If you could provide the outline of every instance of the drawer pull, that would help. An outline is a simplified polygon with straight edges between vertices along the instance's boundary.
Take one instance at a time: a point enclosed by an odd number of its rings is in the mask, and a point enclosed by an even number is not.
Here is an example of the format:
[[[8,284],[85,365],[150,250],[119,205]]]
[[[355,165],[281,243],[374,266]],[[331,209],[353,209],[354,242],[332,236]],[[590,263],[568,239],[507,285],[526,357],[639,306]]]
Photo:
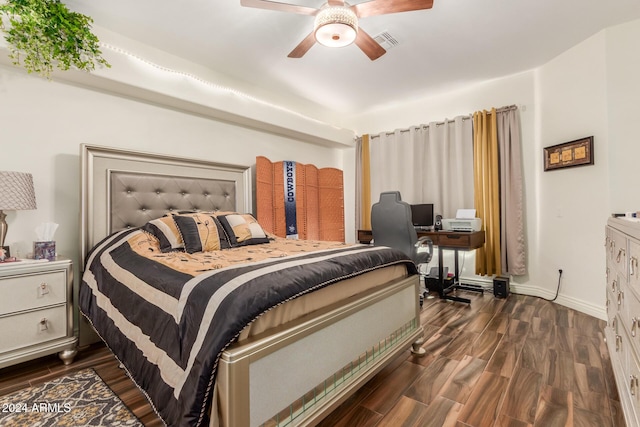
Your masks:
[[[611,286],[612,292],[616,292],[617,284],[617,280],[613,280]]]
[[[636,335],[636,331],[638,323],[638,319],[634,317],[635,318],[632,318],[631,334],[634,338]]]
[[[620,263],[622,257],[624,257],[626,252],[624,248],[620,248],[617,255],[616,260],[616,262]]]
[[[624,293],[623,291],[619,291],[617,297],[617,303],[619,307],[622,303],[624,298]]]
[[[44,283],[41,283],[39,287],[40,289],[40,296],[43,296],[49,293],[49,287],[47,283],[43,282]]]
[[[39,323],[40,329],[40,331],[44,331],[48,330],[48,322],[47,318],[42,318]]]
[[[620,335],[616,334],[615,339],[616,352],[619,352],[621,349],[622,342],[622,338]]]
[[[636,389],[638,384],[638,380],[636,376],[634,375],[630,375],[630,392],[632,396],[635,396],[636,394]]]
[[[607,265],[606,272],[606,278],[608,281],[609,277],[610,269]]]
[[[632,256],[629,263],[630,265],[630,275],[632,276],[636,275],[636,274],[638,267],[638,258],[633,256]]]

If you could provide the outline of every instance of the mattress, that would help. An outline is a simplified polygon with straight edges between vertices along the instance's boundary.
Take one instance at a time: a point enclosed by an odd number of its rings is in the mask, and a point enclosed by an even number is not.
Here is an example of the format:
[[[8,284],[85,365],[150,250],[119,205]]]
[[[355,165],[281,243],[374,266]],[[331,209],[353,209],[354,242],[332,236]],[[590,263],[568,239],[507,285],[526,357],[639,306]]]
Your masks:
[[[80,288],[79,306],[81,311],[125,367],[130,376],[145,393],[160,416],[168,425],[207,425],[218,361],[223,350],[233,343],[294,319],[400,277],[416,273],[414,264],[402,253],[389,248],[326,242],[273,239],[269,243],[193,253],[179,251],[164,253],[159,250],[158,241],[140,229],[130,229],[113,234],[101,242],[90,252]]]

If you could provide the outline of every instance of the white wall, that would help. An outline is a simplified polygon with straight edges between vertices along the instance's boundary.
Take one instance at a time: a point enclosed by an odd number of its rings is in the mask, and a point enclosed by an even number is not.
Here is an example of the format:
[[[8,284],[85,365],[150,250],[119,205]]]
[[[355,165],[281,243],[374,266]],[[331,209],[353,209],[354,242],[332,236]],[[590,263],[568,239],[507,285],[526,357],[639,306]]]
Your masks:
[[[524,72],[500,79],[489,81],[444,94],[427,97],[400,105],[396,105],[352,117],[350,121],[357,134],[375,134],[400,128],[453,118],[460,115],[465,115],[479,110],[515,104],[526,107],[533,104],[533,77],[531,72]],[[527,119],[532,116],[522,114],[523,126],[533,125],[533,121]]]
[[[536,71],[538,128],[537,151],[541,153],[543,147],[570,141],[590,135],[594,136],[594,165],[563,169],[540,173],[535,186],[539,220],[534,238],[538,241],[537,265],[532,273],[529,284],[550,291],[555,289],[559,269],[563,269],[561,300],[569,305],[578,304],[604,311],[605,285],[604,226],[610,210],[607,196],[609,167],[608,162],[609,137],[607,128],[606,32],[600,32],[551,61]],[[543,169],[541,156],[537,170]]]
[[[606,38],[608,107],[607,112],[609,120],[609,151],[610,173],[609,192],[610,212],[633,212],[640,211],[640,174],[638,163],[640,156],[640,140],[637,127],[640,113],[640,51],[638,44],[640,37],[640,20],[608,29]]]

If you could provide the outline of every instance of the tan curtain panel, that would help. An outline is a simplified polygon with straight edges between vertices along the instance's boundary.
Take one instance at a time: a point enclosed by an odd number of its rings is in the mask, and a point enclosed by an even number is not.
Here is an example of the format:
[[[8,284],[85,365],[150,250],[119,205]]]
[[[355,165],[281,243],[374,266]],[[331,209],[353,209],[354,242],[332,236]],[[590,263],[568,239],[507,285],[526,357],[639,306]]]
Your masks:
[[[296,222],[299,238],[307,240],[345,241],[344,216],[344,194],[343,171],[335,168],[317,168],[315,165],[296,163]],[[271,162],[267,157],[257,156],[256,161],[256,218],[264,229],[280,237],[286,237],[287,231],[287,226],[285,218],[284,167],[283,161]]]
[[[362,184],[361,201],[361,228],[371,230],[371,187],[370,164],[370,142],[369,135],[366,134],[361,137],[362,143],[362,149],[361,153],[362,157],[362,163],[361,180]]]
[[[364,204],[362,197],[363,182],[362,163],[363,160],[362,155],[362,137],[355,137],[355,201],[354,205],[355,209],[355,230],[362,229],[363,220],[362,216],[362,212]],[[357,230],[356,232],[356,241],[357,239]]]
[[[496,111],[494,107],[490,112],[485,111],[473,113],[474,135],[473,141],[474,151],[474,203],[477,215],[481,219],[486,236],[485,246],[476,250],[476,275],[493,275],[501,273],[500,218],[500,190]]]
[[[521,137],[519,114],[516,107],[497,110],[497,132],[499,149],[500,165],[501,209],[501,270],[503,275],[523,275],[527,273],[524,227],[524,209]]]

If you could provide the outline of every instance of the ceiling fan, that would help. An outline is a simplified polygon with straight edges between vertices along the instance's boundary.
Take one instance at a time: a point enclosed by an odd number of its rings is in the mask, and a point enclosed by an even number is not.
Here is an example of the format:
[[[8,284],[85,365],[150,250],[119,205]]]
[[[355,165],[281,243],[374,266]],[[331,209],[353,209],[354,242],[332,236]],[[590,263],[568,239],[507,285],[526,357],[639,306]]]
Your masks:
[[[344,0],[329,0],[319,9],[303,6],[266,0],[240,0],[242,6],[315,16],[313,31],[306,37],[289,53],[288,58],[300,58],[317,42],[328,47],[341,47],[346,46],[354,42],[370,59],[374,60],[385,54],[386,50],[379,45],[373,38],[358,26],[358,19],[371,16],[410,11],[429,9],[433,6],[433,0],[373,0],[349,6]]]

